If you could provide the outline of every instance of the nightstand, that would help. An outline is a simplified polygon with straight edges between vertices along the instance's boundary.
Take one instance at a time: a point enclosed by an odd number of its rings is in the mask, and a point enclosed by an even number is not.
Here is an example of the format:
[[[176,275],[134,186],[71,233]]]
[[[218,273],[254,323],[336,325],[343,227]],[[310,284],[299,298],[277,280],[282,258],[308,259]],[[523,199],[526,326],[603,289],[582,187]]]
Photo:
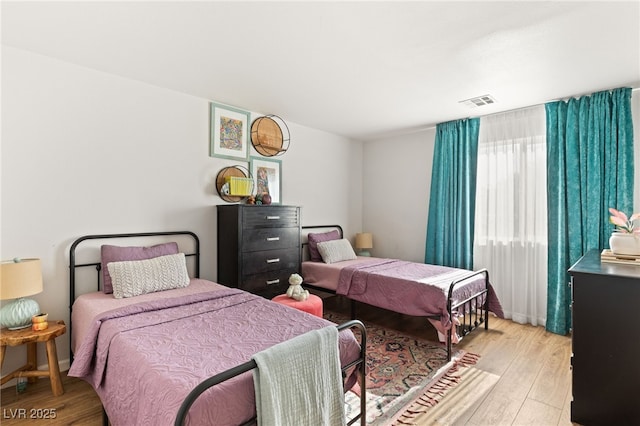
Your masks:
[[[27,364],[2,378],[0,381],[1,386],[13,378],[22,377],[29,378],[30,382],[34,382],[37,377],[50,377],[52,391],[54,396],[61,396],[64,392],[58,362],[55,338],[62,335],[66,332],[66,327],[64,321],[60,320],[58,321],[49,321],[49,328],[39,331],[33,331],[31,327],[18,330],[11,330],[4,328],[0,331],[0,343],[1,347],[0,356],[0,368],[3,363],[7,346],[19,346],[25,344],[27,345]],[[37,342],[46,342],[46,347],[49,370],[37,370]]]

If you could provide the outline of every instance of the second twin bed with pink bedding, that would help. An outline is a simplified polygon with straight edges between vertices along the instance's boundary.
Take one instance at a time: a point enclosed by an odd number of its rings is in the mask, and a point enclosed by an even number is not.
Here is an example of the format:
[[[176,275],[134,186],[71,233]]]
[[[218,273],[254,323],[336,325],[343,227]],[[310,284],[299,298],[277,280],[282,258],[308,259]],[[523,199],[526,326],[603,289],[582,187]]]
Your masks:
[[[466,334],[481,323],[487,328],[489,311],[500,317],[504,317],[500,303],[489,281],[488,270],[476,271],[393,259],[357,256],[344,244],[338,243],[342,237],[341,227],[333,225],[316,228],[338,228],[331,232],[307,234],[309,259],[302,263],[302,274],[306,285],[341,295],[356,301],[407,315],[427,317],[433,326],[438,330],[441,340],[447,342],[448,355],[451,356],[451,344],[457,343],[461,335]],[[459,318],[467,314],[468,324],[460,323]],[[460,333],[456,333],[456,325],[460,326]],[[355,308],[351,313],[355,318]],[[476,317],[472,321],[471,312]]]
[[[460,280],[453,292],[453,303],[464,300],[483,290],[486,286],[484,274],[477,274],[469,277],[471,271],[434,265],[391,259],[368,257],[359,257],[354,260],[348,260],[330,264],[308,261],[302,263],[302,272],[306,283],[325,289],[358,301],[412,316],[439,317],[446,328],[451,324],[447,307],[447,293],[452,282]],[[488,301],[488,309],[501,317],[502,311],[498,300],[489,284]]]

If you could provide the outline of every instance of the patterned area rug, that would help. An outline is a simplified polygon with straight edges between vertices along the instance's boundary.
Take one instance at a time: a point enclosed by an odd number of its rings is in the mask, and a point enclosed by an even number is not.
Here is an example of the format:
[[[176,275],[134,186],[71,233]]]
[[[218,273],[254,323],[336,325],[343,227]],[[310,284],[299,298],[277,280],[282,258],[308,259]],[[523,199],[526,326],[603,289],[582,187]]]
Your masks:
[[[434,401],[438,399],[429,396],[429,392],[440,393],[456,385],[455,371],[464,366],[474,364],[478,357],[461,351],[455,352],[451,362],[446,362],[446,349],[443,344],[404,335],[396,331],[365,322],[367,332],[367,425],[381,425],[402,424],[400,417],[406,418],[405,411],[410,405],[419,404],[423,395]],[[351,419],[359,412],[360,400],[356,393],[349,391],[346,396],[347,419]],[[346,316],[326,310],[324,318],[339,324],[348,320]]]

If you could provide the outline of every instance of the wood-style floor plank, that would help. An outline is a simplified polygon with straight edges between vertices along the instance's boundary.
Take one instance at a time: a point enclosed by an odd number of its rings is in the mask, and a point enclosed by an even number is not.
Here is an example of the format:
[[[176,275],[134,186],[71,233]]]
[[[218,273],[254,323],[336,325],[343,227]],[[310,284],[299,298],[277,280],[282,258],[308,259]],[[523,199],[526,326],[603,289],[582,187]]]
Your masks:
[[[16,393],[15,387],[3,389],[1,395],[2,415],[0,423],[4,426],[17,425],[73,425],[100,426],[102,422],[102,410],[100,400],[89,384],[75,378],[67,377],[66,372],[62,374],[62,381],[65,393],[57,398],[52,395],[49,379],[40,379],[34,384],[29,384],[24,393]]]
[[[490,321],[490,330],[477,330],[463,339],[457,347],[482,356],[474,368],[478,371],[470,381],[486,379],[480,392],[474,392],[471,382],[453,389],[450,398],[456,398],[456,406],[465,408],[456,412],[445,404],[424,425],[437,424],[460,425],[465,424],[488,425],[517,425],[534,424],[540,426],[570,425],[571,377],[569,368],[571,347],[570,338],[549,333],[542,328],[524,325],[492,317]],[[75,378],[70,378],[63,374],[64,395],[57,397],[52,396],[49,379],[40,379],[35,385],[29,385],[25,393],[17,395],[14,388],[3,389],[1,395],[2,425],[81,425],[98,426],[102,424],[101,407],[98,397],[88,384]],[[411,317],[359,304],[358,318],[395,329],[406,334],[437,341],[437,334],[424,318]],[[18,413],[22,409],[26,410],[37,409],[55,409],[57,419],[25,419],[11,418],[12,413]],[[349,302],[337,297],[324,298],[326,308],[349,314]]]
[[[512,425],[525,426],[554,425],[558,424],[561,415],[560,410],[537,401],[530,399],[526,399]]]
[[[571,377],[570,363],[571,347],[566,344],[566,339],[561,336],[555,335],[551,333],[546,333],[543,337],[544,350],[541,354],[544,358],[541,370],[534,383],[528,398],[554,407],[559,409],[563,408],[565,402],[564,400],[570,389]]]

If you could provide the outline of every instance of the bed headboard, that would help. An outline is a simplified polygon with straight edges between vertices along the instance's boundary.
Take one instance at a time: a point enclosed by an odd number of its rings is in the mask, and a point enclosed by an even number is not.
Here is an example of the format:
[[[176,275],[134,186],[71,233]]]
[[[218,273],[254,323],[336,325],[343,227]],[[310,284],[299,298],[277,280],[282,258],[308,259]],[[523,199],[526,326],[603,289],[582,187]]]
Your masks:
[[[104,234],[86,235],[75,240],[70,247],[69,256],[70,279],[69,284],[70,299],[69,304],[69,318],[71,318],[72,308],[78,292],[78,270],[89,269],[93,266],[97,272],[94,280],[90,278],[86,280],[95,282],[91,285],[82,287],[80,294],[90,291],[99,291],[101,283],[101,269],[100,246],[104,244],[132,246],[134,245],[147,246],[171,241],[175,241],[178,245],[179,251],[185,253],[188,268],[192,277],[199,278],[200,274],[200,244],[198,236],[190,231],[165,231],[161,232],[126,233],[114,234]],[[70,320],[68,327],[70,335],[73,324]],[[73,359],[70,338],[70,354]]]
[[[340,235],[340,239],[344,237],[343,228],[339,225],[311,225],[307,226],[301,226],[302,230],[301,237],[301,259],[304,261],[309,259],[308,248],[307,250],[308,240],[307,235],[311,232],[326,232],[331,231],[337,229]]]
[[[83,268],[94,267],[97,272],[94,286],[88,287],[90,291],[100,291],[101,277],[100,247],[102,244],[125,245],[130,246],[134,245],[147,246],[172,241],[177,241],[180,250],[188,259],[192,258],[190,265],[190,275],[196,278],[200,277],[200,244],[198,236],[190,231],[157,232],[131,233],[86,235],[75,240],[70,247],[69,259],[70,277],[70,310],[78,292],[78,269]]]

